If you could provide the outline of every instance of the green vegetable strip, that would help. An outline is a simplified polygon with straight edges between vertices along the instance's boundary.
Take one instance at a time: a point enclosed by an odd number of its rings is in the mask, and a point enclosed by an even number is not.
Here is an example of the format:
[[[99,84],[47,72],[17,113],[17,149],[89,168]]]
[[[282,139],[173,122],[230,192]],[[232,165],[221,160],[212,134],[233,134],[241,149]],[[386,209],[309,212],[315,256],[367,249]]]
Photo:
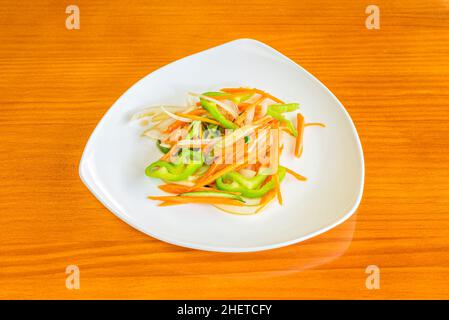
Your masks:
[[[175,165],[175,170],[180,172],[170,172],[168,165],[172,164],[165,161],[157,161],[146,168],[145,173],[148,177],[157,178],[168,181],[180,181],[188,179],[191,175],[195,173],[203,164],[190,164],[186,165],[182,164]]]
[[[232,101],[238,104],[239,103],[241,103],[251,98],[254,94],[252,93],[244,93],[246,94],[241,94],[233,96]]]
[[[281,104],[271,105],[267,108],[270,109],[273,111],[281,113],[288,112],[297,111],[295,110],[299,109],[299,104],[297,103],[291,103],[287,104]]]
[[[200,151],[192,151],[183,149],[183,151],[177,163],[174,164],[163,160],[159,160],[154,162],[146,168],[145,173],[148,177],[157,178],[167,181],[179,181],[186,180],[198,170],[202,167],[204,160],[202,156]],[[185,164],[186,161],[189,164]]]
[[[241,185],[241,184],[234,180],[230,183],[226,183],[223,181],[223,177],[219,177],[216,181],[216,185],[219,190],[235,192],[239,192],[243,196],[249,198],[259,198],[263,196],[275,187],[275,182],[273,179],[271,180],[261,187],[256,189],[250,189],[246,187]],[[284,179],[286,171],[284,167],[279,166],[278,171],[280,182]],[[266,178],[266,176],[263,177]]]
[[[169,152],[170,150],[170,148],[165,147],[161,146],[161,140],[157,140],[156,144],[158,148],[161,152],[165,154]]]
[[[277,112],[272,109],[268,108],[267,113],[269,115],[278,120],[282,122],[285,122],[287,126],[291,131],[295,137],[298,135],[296,128],[293,126],[292,122],[284,117],[281,113]]]
[[[200,102],[203,108],[216,120],[225,128],[230,129],[236,129],[237,127],[234,123],[226,118],[219,110],[217,106],[214,102],[203,99],[200,99]],[[214,97],[212,96],[223,95],[227,95],[224,93],[212,92],[208,92],[203,94],[204,95]]]
[[[249,189],[255,189],[259,187],[265,180],[267,176],[265,175],[257,175],[251,178],[247,178],[245,177],[241,174],[237,172],[233,171],[226,174],[223,177],[225,180],[228,179],[232,180]]]

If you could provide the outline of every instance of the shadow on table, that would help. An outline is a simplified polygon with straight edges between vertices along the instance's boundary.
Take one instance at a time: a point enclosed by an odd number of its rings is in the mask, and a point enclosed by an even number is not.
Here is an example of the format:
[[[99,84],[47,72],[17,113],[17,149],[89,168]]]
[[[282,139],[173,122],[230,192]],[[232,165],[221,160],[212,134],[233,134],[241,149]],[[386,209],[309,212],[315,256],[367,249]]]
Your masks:
[[[327,232],[316,237],[300,243],[282,248],[259,252],[249,253],[224,253],[206,252],[184,249],[179,253],[180,265],[176,270],[171,270],[171,273],[187,275],[207,276],[220,275],[238,275],[262,277],[289,274],[317,267],[328,263],[336,259],[344,254],[348,248],[352,240],[356,224],[357,215],[355,213],[352,217],[342,224]]]

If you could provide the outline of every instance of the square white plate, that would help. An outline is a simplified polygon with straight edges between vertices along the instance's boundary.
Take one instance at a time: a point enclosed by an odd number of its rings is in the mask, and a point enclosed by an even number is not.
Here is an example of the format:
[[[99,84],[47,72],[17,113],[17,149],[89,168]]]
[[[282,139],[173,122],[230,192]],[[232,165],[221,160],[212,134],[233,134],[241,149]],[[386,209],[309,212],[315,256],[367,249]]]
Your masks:
[[[240,39],[187,57],[160,68],[139,81],[117,100],[100,121],[87,143],[80,164],[80,177],[89,189],[110,211],[135,228],[157,239],[181,246],[204,250],[230,252],[258,251],[280,247],[302,241],[329,230],[349,218],[359,205],[362,196],[364,180],[364,160],[360,141],[352,120],[342,105],[328,89],[308,72],[291,60],[272,48],[258,41],[247,39]],[[185,95],[188,91],[199,92],[216,90],[222,87],[234,87],[245,86],[260,88],[288,102],[298,102],[306,122],[321,122],[326,124],[326,128],[306,127],[304,138],[304,151],[300,160],[292,156],[292,144],[287,146],[280,162],[307,177],[308,182],[300,182],[287,175],[282,185],[284,204],[281,208],[275,200],[260,214],[248,216],[227,214],[209,205],[188,205],[168,207],[158,207],[157,202],[148,200],[146,196],[165,194],[157,188],[160,181],[146,177],[144,171],[146,166],[161,156],[154,142],[141,137],[142,127],[129,120],[132,114],[147,105],[168,104],[181,105],[185,103]]]

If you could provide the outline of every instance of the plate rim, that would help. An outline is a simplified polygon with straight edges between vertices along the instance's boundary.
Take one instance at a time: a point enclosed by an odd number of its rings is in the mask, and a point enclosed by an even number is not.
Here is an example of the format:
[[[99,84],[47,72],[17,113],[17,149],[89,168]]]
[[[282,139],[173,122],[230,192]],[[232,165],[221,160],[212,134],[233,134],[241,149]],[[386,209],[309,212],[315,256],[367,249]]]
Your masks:
[[[186,248],[214,252],[222,252],[233,253],[254,252],[275,249],[305,241],[328,231],[343,223],[353,215],[359,206],[363,197],[365,178],[365,166],[364,155],[361,141],[353,121],[347,110],[334,94],[318,79],[312,74],[300,65],[272,47],[260,41],[249,38],[240,38],[186,56],[171,62],[147,74],[128,88],[108,109],[96,125],[85,145],[79,164],[78,171],[81,180],[90,192],[94,195],[96,199],[118,218],[137,230],[151,237],[164,242]],[[98,193],[95,187],[90,185],[85,174],[83,169],[85,165],[87,155],[94,136],[108,114],[116,104],[120,100],[135,86],[153,73],[158,72],[173,64],[198,54],[218,49],[218,48],[231,45],[237,45],[240,43],[250,43],[260,46],[292,64],[296,67],[304,71],[306,75],[315,81],[335,100],[349,122],[350,123],[352,132],[356,139],[356,144],[360,155],[361,167],[361,171],[358,194],[353,206],[343,216],[327,226],[291,240],[258,246],[240,247],[225,247],[200,244],[182,241],[177,241],[152,232],[148,232],[136,224],[117,208],[110,204],[110,201]]]

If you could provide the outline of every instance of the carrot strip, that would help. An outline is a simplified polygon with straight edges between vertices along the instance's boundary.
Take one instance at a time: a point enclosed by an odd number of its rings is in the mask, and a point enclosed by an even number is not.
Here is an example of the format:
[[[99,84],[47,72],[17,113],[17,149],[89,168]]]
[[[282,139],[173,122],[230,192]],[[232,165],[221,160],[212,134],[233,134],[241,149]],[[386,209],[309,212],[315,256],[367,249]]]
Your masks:
[[[185,193],[189,191],[189,187],[188,186],[173,184],[166,184],[158,186],[159,188],[160,189],[168,193],[177,194]],[[205,191],[221,193],[227,193],[236,195],[240,195],[240,193],[238,192],[225,191],[210,187],[201,187],[196,190],[198,191]]]
[[[185,203],[195,203],[218,204],[227,204],[239,206],[243,206],[244,203],[236,200],[220,197],[200,197],[178,196],[150,196],[147,198],[154,200],[158,200],[166,202]]]
[[[178,185],[174,184],[165,184],[163,185],[159,185],[158,188],[165,192],[170,193],[177,194],[185,192],[188,188],[187,186]]]
[[[270,116],[266,116],[264,117],[259,119],[253,122],[253,125],[260,125],[265,124],[269,122],[274,119]]]
[[[308,123],[304,124],[304,127],[313,126],[319,126],[324,128],[325,126],[326,128],[326,125],[322,123]]]
[[[253,91],[256,93],[258,93],[265,96],[270,99],[278,103],[282,104],[285,102],[272,95],[262,90],[254,88]]]
[[[207,113],[208,112],[204,109],[200,108],[201,109],[196,109],[188,113],[190,115],[199,115]]]
[[[256,213],[260,212],[260,211],[268,205],[276,196],[276,190],[272,189],[274,190],[269,191],[268,193],[264,195],[259,205],[261,206],[257,209]]]
[[[158,206],[163,207],[168,206],[179,205],[182,203],[178,203],[169,201],[163,201],[165,202],[160,202],[162,203],[158,204]]]
[[[274,175],[275,187],[276,193],[279,204],[282,205],[283,203],[282,196],[281,192],[280,187],[279,177],[277,173]]]
[[[275,129],[277,129],[277,133],[278,135],[275,142],[276,143],[274,147],[277,152],[277,157],[276,159],[277,163],[275,164],[275,168],[278,168],[280,162],[280,158],[281,154],[283,148],[280,145],[280,141],[279,143],[280,136],[279,123],[276,123],[274,126]],[[276,191],[279,204],[282,205],[283,202],[282,197],[280,186],[279,175],[277,171],[274,176],[275,186]]]
[[[239,111],[243,111],[245,110],[252,105],[252,104],[244,102],[238,104]]]
[[[187,123],[182,121],[176,120],[176,121],[169,125],[165,131],[164,129],[164,133],[170,133],[176,129],[180,127],[184,124]]]
[[[170,133],[184,124],[186,124],[186,122],[178,120],[176,120],[176,121],[169,125],[164,132],[165,133]],[[192,116],[196,115],[200,115],[206,113],[206,110],[202,109],[196,109],[194,110],[189,112],[188,115],[192,115]],[[178,115],[186,117],[185,114],[180,114],[182,113],[178,114]],[[188,116],[187,118],[189,118]]]
[[[194,120],[203,121],[201,122],[206,122],[218,125],[220,125],[220,123],[214,120],[199,116],[195,115],[179,113],[175,113],[178,115],[182,117],[188,118]]]
[[[175,145],[173,145],[171,149],[159,159],[161,160],[165,160],[165,161],[169,159],[172,153],[176,150],[177,150],[178,146],[176,143]]]
[[[196,184],[195,186],[191,187],[190,191],[195,190],[208,184],[216,180],[216,179],[229,172],[235,170],[240,167],[247,164],[248,159],[246,156],[243,162],[244,163],[237,163],[230,165],[215,173],[208,177],[208,178],[201,181]]]
[[[255,107],[262,102],[265,98],[265,96],[263,94],[259,99],[254,102],[249,106],[246,109],[245,107],[245,111],[241,113],[239,117],[233,122],[240,126],[243,122],[248,112],[250,112],[251,108],[253,108]]]
[[[249,112],[250,108],[249,106],[248,108],[244,109],[246,110],[242,112],[234,122],[236,125],[241,126],[241,125],[245,119],[247,113]]]
[[[218,167],[218,164],[215,162],[211,164],[208,169],[202,177],[197,182],[197,183],[201,181],[206,179],[214,173]]]
[[[300,114],[298,112],[297,117],[297,135],[295,145],[295,155],[296,157],[300,157],[301,154],[300,153],[302,149],[303,140],[304,122],[304,117]]]
[[[159,188],[160,189],[166,192],[171,193],[178,194],[186,192],[188,192],[188,191],[190,187],[188,186],[181,185],[175,184],[166,184],[158,186]],[[201,191],[205,191],[207,190],[203,190]]]
[[[171,155],[175,153],[178,149],[179,148],[178,143],[175,143],[169,151],[160,158],[160,160],[165,160],[165,161],[169,159]],[[188,132],[186,129],[185,131],[180,137],[181,141],[188,133]]]
[[[268,98],[278,103],[284,103],[283,101],[262,90],[255,88],[222,88],[221,91],[229,93],[242,93],[246,92],[251,93],[257,93],[263,95],[264,95]]]
[[[227,93],[235,93],[248,92],[253,90],[249,88],[245,88],[239,87],[241,88],[223,88],[219,90]]]
[[[292,170],[288,168],[284,167],[286,171],[287,172],[293,176],[297,179],[301,181],[306,181],[307,179],[307,178]]]
[[[235,97],[239,95],[237,94],[240,94],[240,92],[236,92],[234,93],[230,93],[226,95],[221,95],[213,96],[214,99],[219,100],[230,100]]]

